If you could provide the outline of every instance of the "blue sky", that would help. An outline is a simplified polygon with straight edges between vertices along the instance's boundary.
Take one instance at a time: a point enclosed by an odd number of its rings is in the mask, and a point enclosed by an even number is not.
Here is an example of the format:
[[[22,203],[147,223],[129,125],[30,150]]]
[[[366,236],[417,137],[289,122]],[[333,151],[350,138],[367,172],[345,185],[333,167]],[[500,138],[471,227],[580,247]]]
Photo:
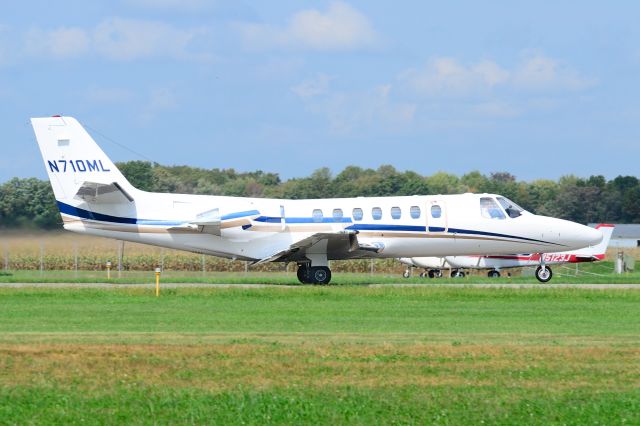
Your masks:
[[[78,118],[115,161],[149,158],[159,163],[278,172],[284,178],[307,175],[325,165],[335,172],[350,164],[367,167],[389,164],[428,175],[443,170],[451,173],[509,171],[521,179],[556,178],[563,175],[637,175],[640,152],[640,2],[543,1],[529,2],[500,1],[484,2],[281,1],[261,2],[184,0],[117,0],[109,1],[34,1],[14,3],[0,16],[0,98],[4,129],[1,141],[0,182],[13,177],[46,176],[27,118],[64,113]],[[143,156],[130,152],[98,135],[96,131]]]

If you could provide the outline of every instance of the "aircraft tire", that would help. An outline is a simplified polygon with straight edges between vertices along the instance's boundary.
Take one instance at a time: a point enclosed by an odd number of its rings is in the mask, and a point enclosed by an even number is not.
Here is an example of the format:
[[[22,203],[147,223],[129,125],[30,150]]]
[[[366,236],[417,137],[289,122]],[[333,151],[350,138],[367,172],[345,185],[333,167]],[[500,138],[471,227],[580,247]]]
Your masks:
[[[501,274],[500,273],[500,272],[494,269],[495,270],[492,270],[488,271],[488,277],[491,278],[499,278]]]
[[[434,270],[429,270],[428,273],[428,277],[433,279],[433,278],[437,277],[436,271]]]
[[[553,273],[550,267],[546,266],[545,265],[544,272],[542,266],[538,266],[535,272],[535,275],[539,282],[544,283],[550,281],[553,275]]]
[[[451,276],[453,278],[461,278],[465,277],[465,273],[464,272],[459,270],[454,270],[456,271],[452,271]]]
[[[310,280],[313,284],[319,284],[324,285],[329,283],[331,279],[331,270],[327,267],[321,266],[319,267],[311,267],[309,276]]]
[[[297,277],[300,282],[304,284],[309,284],[311,283],[310,278],[309,269],[306,265],[302,264],[298,266],[297,275]]]
[[[411,277],[411,273],[410,269],[406,269],[403,273],[402,276],[405,278],[409,278]]]

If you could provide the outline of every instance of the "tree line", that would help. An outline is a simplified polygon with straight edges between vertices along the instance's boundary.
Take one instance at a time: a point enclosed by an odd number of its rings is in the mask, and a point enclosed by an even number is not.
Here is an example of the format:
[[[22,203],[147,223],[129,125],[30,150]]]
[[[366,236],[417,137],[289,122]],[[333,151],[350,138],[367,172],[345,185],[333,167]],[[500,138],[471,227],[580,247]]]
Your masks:
[[[130,182],[139,189],[157,192],[299,199],[308,198],[336,198],[341,197],[446,194],[470,192],[502,194],[534,213],[567,219],[582,223],[597,222],[640,223],[640,181],[635,176],[619,176],[609,181],[602,176],[578,177],[571,175],[562,177],[556,181],[544,179],[527,182],[518,180],[510,173],[498,172],[487,175],[474,171],[458,176],[443,171],[426,177],[410,170],[402,172],[387,164],[374,169],[349,166],[334,176],[327,167],[319,169],[307,177],[281,180],[278,174],[260,171],[239,173],[232,169],[205,169],[186,166],[164,166],[143,161],[131,161],[116,164]],[[23,228],[56,229],[62,226],[49,181],[32,178],[14,178],[0,185],[0,228]]]

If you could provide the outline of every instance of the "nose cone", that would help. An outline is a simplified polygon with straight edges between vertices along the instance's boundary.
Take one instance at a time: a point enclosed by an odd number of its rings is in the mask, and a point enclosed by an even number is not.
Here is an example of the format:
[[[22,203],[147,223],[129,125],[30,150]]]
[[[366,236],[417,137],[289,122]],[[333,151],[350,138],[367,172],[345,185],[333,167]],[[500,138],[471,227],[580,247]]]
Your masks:
[[[600,230],[573,222],[559,219],[555,227],[558,231],[558,243],[566,246],[572,249],[578,249],[597,245],[602,241],[603,235]]]

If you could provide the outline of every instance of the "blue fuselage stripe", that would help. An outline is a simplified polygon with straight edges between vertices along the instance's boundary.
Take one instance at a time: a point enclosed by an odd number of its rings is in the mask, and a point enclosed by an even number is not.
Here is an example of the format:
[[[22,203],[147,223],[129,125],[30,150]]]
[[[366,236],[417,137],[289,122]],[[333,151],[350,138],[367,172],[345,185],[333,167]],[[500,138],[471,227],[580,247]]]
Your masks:
[[[232,213],[221,216],[221,220],[226,220],[239,218],[256,215],[258,215],[261,213],[257,210],[248,210],[250,211],[245,211]]]
[[[150,219],[143,219],[115,216],[94,212],[69,205],[60,201],[57,201],[58,207],[61,213],[85,219],[124,224],[152,225],[161,226],[176,226],[185,224],[189,221],[177,221]],[[227,220],[256,215],[260,213],[256,210],[249,210],[251,211],[237,212],[228,214],[221,217],[221,220]]]

